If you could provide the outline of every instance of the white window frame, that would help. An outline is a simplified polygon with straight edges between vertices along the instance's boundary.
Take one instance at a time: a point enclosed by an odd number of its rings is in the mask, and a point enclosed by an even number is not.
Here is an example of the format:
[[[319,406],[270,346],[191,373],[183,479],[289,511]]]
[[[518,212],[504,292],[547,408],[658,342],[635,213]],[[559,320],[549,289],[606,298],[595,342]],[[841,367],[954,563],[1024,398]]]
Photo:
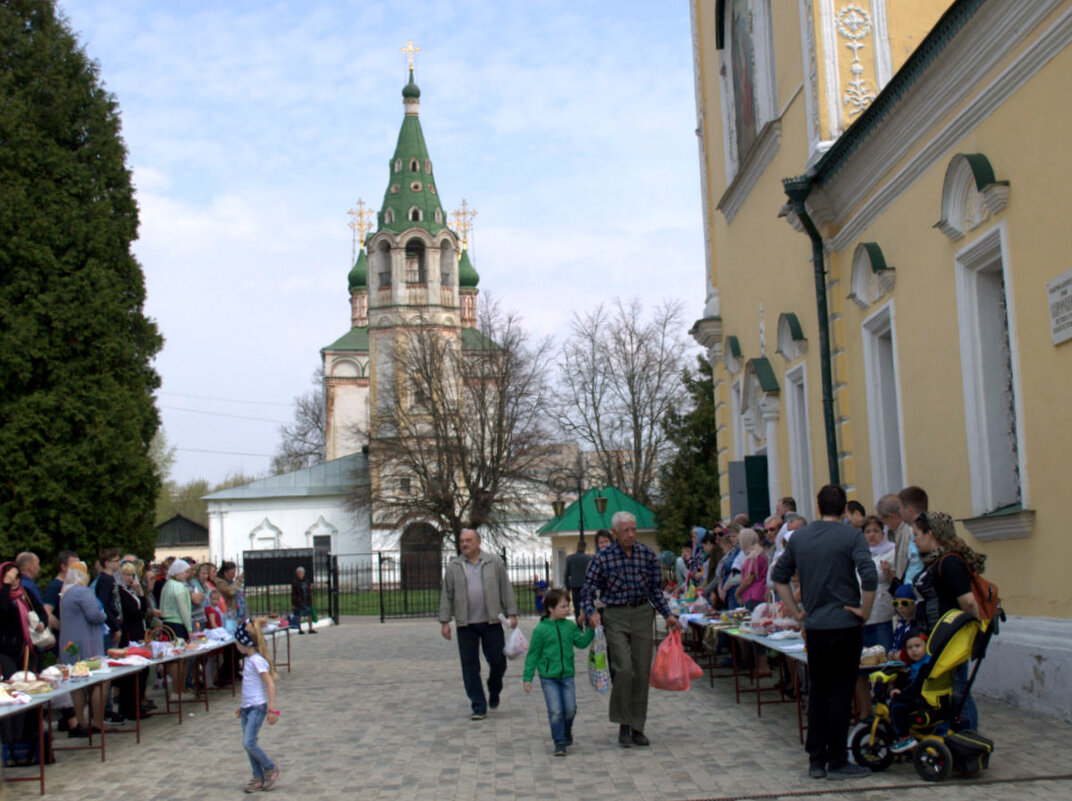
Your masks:
[[[798,511],[810,521],[814,519],[814,491],[813,466],[806,372],[806,365],[802,363],[786,371],[785,376],[785,392],[787,435],[789,447],[790,483],[793,498],[796,499]],[[803,422],[803,430],[799,429],[798,422]],[[772,503],[777,499],[771,498]]]
[[[861,324],[865,373],[871,472],[873,498],[877,500],[884,495],[897,492],[907,484],[902,393],[901,389],[894,308],[894,304],[891,300],[865,319]],[[894,388],[891,394],[888,387],[881,386],[882,376],[880,371],[878,354],[879,340],[888,332],[892,345],[893,377]],[[891,472],[889,455],[887,451],[887,428],[889,420],[887,399],[892,396],[895,405],[894,416],[897,426],[899,473]]]
[[[749,0],[750,13],[752,17],[754,65],[756,72],[756,140],[752,148],[759,144],[764,125],[778,118],[776,89],[772,14],[770,0]],[[723,124],[723,138],[727,186],[731,183],[749,153],[737,153],[736,130],[736,114],[733,93],[734,84],[732,63],[731,0],[726,0],[726,8],[724,49],[719,51],[720,101]]]
[[[1004,503],[996,499],[990,455],[979,433],[986,430],[986,410],[984,405],[980,327],[981,323],[977,302],[977,283],[981,271],[1000,259],[1005,295],[1013,401],[1013,431],[1016,441],[1020,504],[1023,509],[1029,508],[1026,443],[1024,424],[1023,393],[1012,274],[1006,225],[1002,222],[996,225],[955,255],[956,285],[968,455],[973,515],[985,515]]]
[[[739,377],[731,383],[732,407],[731,406],[733,441],[734,448],[733,455],[735,460],[741,460],[745,455],[749,455],[747,451],[743,414],[742,392],[743,392],[742,379]]]

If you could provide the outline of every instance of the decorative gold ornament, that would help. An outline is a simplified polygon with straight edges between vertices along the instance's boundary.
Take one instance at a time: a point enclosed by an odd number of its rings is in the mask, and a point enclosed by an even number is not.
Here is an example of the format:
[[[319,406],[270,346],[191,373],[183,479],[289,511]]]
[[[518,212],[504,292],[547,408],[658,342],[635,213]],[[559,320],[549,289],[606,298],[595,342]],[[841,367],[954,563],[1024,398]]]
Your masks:
[[[414,57],[416,53],[420,52],[420,48],[414,45],[412,39],[407,41],[407,45],[402,48],[401,51],[407,57],[408,67],[410,71],[413,71],[415,61]]]
[[[371,230],[375,211],[360,198],[355,207],[347,212],[350,218],[349,227],[353,230],[351,266],[356,262],[356,250],[363,246],[366,234]]]
[[[451,213],[452,226],[461,238],[462,246],[458,254],[459,260],[462,252],[467,248],[469,235],[472,229],[472,219],[477,215],[477,211],[468,205],[467,201],[463,198],[460,208]]]

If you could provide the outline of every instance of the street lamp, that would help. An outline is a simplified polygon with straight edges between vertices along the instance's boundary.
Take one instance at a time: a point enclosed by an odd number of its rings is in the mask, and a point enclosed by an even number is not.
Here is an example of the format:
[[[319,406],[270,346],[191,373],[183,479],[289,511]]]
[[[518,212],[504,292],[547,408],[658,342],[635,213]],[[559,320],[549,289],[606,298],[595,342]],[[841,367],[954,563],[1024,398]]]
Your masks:
[[[563,467],[552,472],[548,477],[548,484],[556,492],[556,498],[552,502],[552,507],[556,517],[560,517],[564,512],[566,504],[561,496],[576,487],[579,522],[579,543],[585,543],[583,499],[584,495],[583,482],[584,472],[579,452],[575,469]],[[600,491],[598,498],[594,499],[597,510],[602,515],[606,507],[606,500]]]

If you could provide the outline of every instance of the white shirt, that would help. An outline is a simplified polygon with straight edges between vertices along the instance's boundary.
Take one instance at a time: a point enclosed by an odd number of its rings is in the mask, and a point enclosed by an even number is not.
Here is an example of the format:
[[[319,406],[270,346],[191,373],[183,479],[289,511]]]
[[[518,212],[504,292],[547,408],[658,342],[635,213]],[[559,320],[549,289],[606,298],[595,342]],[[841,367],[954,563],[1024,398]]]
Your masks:
[[[266,687],[261,675],[269,673],[270,669],[267,660],[259,652],[246,657],[243,673],[242,700],[241,707],[245,708],[267,704],[268,700],[266,691]]]

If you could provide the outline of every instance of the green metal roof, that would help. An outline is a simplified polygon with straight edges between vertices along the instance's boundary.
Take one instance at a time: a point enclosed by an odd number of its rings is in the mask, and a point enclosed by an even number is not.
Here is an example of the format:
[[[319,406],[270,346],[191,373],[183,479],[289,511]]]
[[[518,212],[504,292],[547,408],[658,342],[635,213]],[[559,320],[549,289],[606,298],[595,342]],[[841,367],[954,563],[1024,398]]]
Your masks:
[[[458,267],[459,287],[463,289],[470,288],[475,288],[479,283],[479,276],[472,264],[467,250],[463,250],[460,258]]]
[[[795,341],[800,341],[805,339],[803,334],[802,327],[796,314],[791,312],[781,313],[780,318],[785,320],[790,332],[791,339]]]
[[[367,274],[368,270],[367,257],[363,248],[348,276],[348,286],[351,291],[355,289],[367,288]]]
[[[615,512],[622,510],[630,512],[636,517],[638,531],[653,530],[657,527],[654,513],[650,509],[615,487],[608,486],[601,489],[591,489],[582,495],[580,508],[577,499],[566,507],[562,515],[553,518],[538,529],[536,534],[548,536],[575,532],[579,531],[580,519],[579,508],[583,509],[585,532],[592,534],[600,528],[610,529],[612,517]],[[594,500],[600,492],[608,500],[605,512],[601,516],[596,510]]]
[[[434,235],[447,227],[423,133],[416,110],[416,101],[420,94],[410,71],[410,81],[402,92],[407,106],[394,153],[389,164],[389,182],[378,216],[378,230],[386,230],[397,233],[414,228],[420,228]],[[393,222],[386,223],[384,215],[389,208],[394,212]],[[420,212],[420,220],[411,220],[411,212],[415,209]],[[437,210],[440,217],[436,221]]]
[[[746,366],[751,366],[754,370],[759,381],[760,387],[763,392],[779,392],[779,385],[772,367],[768,359],[761,357],[749,360]]]
[[[494,351],[500,350],[500,346],[475,328],[463,327],[461,331],[462,347],[463,351],[491,350]]]
[[[356,326],[333,343],[321,349],[321,352],[330,351],[334,352],[349,351],[367,353],[369,349],[369,341],[368,328],[365,326]]]

